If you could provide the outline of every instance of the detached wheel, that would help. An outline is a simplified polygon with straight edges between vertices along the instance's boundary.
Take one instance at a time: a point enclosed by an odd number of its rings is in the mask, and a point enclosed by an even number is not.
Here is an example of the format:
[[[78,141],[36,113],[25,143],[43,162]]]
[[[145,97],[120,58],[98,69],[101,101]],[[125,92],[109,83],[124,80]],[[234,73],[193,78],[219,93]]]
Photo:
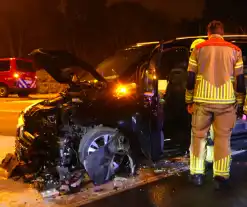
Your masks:
[[[6,86],[1,85],[0,88],[0,97],[7,97],[8,95],[8,87]]]
[[[88,131],[83,137],[83,138],[80,143],[79,150],[79,154],[80,162],[83,163],[87,156],[96,151],[101,147],[105,146],[109,141],[112,136],[116,134],[116,130],[112,128],[106,127],[97,127]],[[114,159],[113,166],[112,166],[115,172],[116,171],[120,168],[119,167],[123,160],[123,157],[121,156],[117,156]]]
[[[18,93],[18,96],[21,98],[28,97],[29,95],[29,93],[27,92],[22,92]]]

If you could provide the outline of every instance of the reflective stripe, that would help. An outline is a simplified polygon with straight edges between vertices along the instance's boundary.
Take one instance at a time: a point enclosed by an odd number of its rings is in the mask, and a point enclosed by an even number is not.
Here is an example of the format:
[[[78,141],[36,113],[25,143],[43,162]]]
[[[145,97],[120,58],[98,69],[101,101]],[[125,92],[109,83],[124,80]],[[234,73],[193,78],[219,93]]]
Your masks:
[[[20,78],[19,80],[18,78],[17,86],[20,88],[36,88],[36,80],[30,81],[28,81],[28,83],[24,80]]]
[[[196,64],[197,64],[196,60],[194,60],[191,58],[188,60]]]
[[[236,63],[236,67],[238,65],[243,65],[243,61],[240,61]]]
[[[189,64],[193,66],[196,66],[197,68],[198,65],[194,63],[193,64],[190,60],[189,63]]]
[[[27,88],[26,83],[21,79],[19,79],[19,82],[22,87],[20,88]]]
[[[195,174],[204,174],[205,172],[205,163],[204,159],[199,159],[199,158],[195,156],[191,153],[190,156],[190,172],[192,175]]]
[[[185,96],[185,100],[188,104],[188,102],[192,102],[193,100],[193,90],[191,91],[186,90]]]
[[[214,162],[213,166],[214,170],[214,176],[218,176],[229,177],[230,175],[230,169],[231,161],[231,157],[230,155],[220,160]]]
[[[30,87],[31,88],[36,88],[36,81],[35,79]]]
[[[233,68],[236,69],[243,67],[243,65],[237,65]]]
[[[219,87],[217,87],[213,85],[209,82],[205,80],[200,76],[198,77],[197,77],[195,90],[193,99],[195,103],[196,102],[213,103],[229,104],[234,103],[235,103],[236,99],[236,98],[233,86],[233,78],[232,78],[223,85],[222,85]]]
[[[189,60],[189,64],[191,64],[193,66],[198,66],[197,62],[191,58]]]

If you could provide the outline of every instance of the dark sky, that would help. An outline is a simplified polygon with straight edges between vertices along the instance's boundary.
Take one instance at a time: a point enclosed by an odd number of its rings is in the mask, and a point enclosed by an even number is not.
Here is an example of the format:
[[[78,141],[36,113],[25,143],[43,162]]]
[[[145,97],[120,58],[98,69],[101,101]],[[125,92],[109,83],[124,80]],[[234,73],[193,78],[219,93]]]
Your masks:
[[[128,1],[129,2],[138,2],[147,8],[151,9],[157,9],[162,11],[166,13],[168,16],[176,21],[182,18],[185,18],[192,19],[196,17],[201,17],[204,6],[204,0],[108,0],[109,3],[113,3],[124,2]]]

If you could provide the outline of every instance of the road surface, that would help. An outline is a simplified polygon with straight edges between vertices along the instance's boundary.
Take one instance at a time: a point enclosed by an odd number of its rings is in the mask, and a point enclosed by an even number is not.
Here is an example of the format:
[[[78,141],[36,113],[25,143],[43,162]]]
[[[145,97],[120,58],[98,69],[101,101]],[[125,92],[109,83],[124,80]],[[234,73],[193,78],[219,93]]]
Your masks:
[[[22,99],[18,98],[14,98],[10,97],[12,98],[0,98],[0,135],[11,136],[15,136],[15,131],[17,122],[17,118],[21,110],[22,110],[32,103],[35,103],[40,101],[43,99],[39,99],[31,98],[33,99],[24,98]]]
[[[86,207],[150,207],[247,207],[247,153],[235,156],[232,166],[232,189],[220,192],[214,190],[212,179],[212,172],[208,173],[205,185],[199,188],[191,185],[188,181],[188,173],[184,173],[180,176],[169,177],[169,179],[165,179],[140,187],[134,189],[114,196],[105,198],[87,205]]]

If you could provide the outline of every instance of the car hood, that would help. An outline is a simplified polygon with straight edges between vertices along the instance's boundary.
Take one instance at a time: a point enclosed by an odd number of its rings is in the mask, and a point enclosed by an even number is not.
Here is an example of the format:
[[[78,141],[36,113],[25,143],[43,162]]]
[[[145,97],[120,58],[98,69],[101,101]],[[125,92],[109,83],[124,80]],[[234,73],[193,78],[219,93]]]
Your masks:
[[[86,71],[92,74],[93,77],[99,81],[101,81],[105,82],[106,80],[98,73],[96,71],[93,66],[81,60],[72,54],[67,51],[59,50],[34,49],[29,55],[33,60],[34,66],[37,69],[45,69],[57,82],[62,83],[70,84],[72,81],[73,75],[79,75]]]

